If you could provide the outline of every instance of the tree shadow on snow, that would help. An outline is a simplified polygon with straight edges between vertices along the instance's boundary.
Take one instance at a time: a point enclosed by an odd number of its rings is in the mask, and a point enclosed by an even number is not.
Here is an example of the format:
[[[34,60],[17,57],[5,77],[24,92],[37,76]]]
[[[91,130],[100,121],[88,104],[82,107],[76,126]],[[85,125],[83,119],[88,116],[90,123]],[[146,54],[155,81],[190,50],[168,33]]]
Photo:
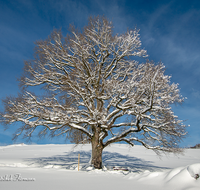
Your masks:
[[[151,172],[165,169],[169,169],[170,168],[163,167],[159,167],[153,164],[155,164],[155,163],[150,161],[146,161],[146,160],[131,156],[127,155],[123,155],[116,152],[110,153],[112,152],[107,152],[105,151],[103,155],[103,161],[104,165],[108,167],[108,168],[112,168],[116,166],[118,166],[130,170],[128,171],[137,172],[141,172],[147,170],[151,171]]]
[[[66,155],[56,155],[51,157],[47,157],[31,158],[26,160],[30,166],[35,166],[45,168],[54,168],[69,169],[73,169],[71,170],[77,169],[78,163],[78,154],[80,154],[80,169],[83,170],[87,170],[91,156],[91,151],[76,151],[72,152],[67,152]],[[150,172],[166,169],[170,169],[168,168],[155,166],[153,162],[148,161],[135,157],[134,157],[127,155],[123,155],[116,152],[112,152],[104,151],[102,156],[103,164],[108,170],[112,170],[114,166],[115,167],[121,167],[127,169],[132,172],[141,172],[147,170],[152,171]]]

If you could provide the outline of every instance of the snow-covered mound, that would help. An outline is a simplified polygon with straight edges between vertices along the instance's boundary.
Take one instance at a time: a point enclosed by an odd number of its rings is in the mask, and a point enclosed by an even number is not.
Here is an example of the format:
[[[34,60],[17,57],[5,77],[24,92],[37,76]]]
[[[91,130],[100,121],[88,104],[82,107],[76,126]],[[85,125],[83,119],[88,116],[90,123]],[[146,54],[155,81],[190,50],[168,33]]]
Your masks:
[[[184,167],[180,167],[172,169],[168,171],[162,172],[152,172],[146,171],[138,175],[139,174],[131,174],[129,175],[128,179],[137,181],[151,185],[151,186],[156,185],[160,188],[167,189],[189,189],[200,189],[200,179],[196,176],[200,176],[200,163],[196,163],[198,164],[194,164]]]
[[[191,177],[195,177],[193,178],[198,179],[200,176],[200,163],[196,163],[198,164],[194,164],[187,167],[187,171],[190,173]]]
[[[181,190],[195,190],[200,189],[200,165],[199,161],[200,153],[200,149],[186,149],[185,154],[178,157],[171,155],[160,159],[153,151],[147,150],[141,146],[136,146],[130,149],[128,146],[116,144],[105,149],[103,156],[104,167],[103,170],[96,170],[87,164],[89,162],[91,153],[91,146],[89,145],[79,146],[74,149],[74,145],[30,145],[18,144],[20,145],[0,146],[0,189],[13,189],[17,190],[26,189],[43,189],[44,186],[50,190],[59,189],[75,189],[88,190],[93,189],[98,190],[103,189],[116,190],[120,190],[125,188],[139,190],[160,190],[164,189]],[[78,154],[80,154],[80,161],[79,172],[78,170]]]

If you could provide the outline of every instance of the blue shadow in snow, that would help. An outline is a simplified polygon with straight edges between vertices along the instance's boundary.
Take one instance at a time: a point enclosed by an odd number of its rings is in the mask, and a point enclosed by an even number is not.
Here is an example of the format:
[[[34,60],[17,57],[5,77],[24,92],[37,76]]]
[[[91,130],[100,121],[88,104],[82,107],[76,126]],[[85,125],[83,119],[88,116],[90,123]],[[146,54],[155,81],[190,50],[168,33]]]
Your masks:
[[[39,167],[50,167],[68,169],[73,169],[77,168],[78,160],[78,154],[80,154],[80,164],[81,170],[85,170],[89,165],[88,163],[89,163],[91,156],[91,151],[75,151],[71,152],[68,152],[64,155],[57,155],[50,157],[42,157],[26,159],[25,161],[30,165],[35,165]],[[111,170],[116,166],[125,168],[132,172],[141,172],[145,170],[148,170],[152,172],[161,170],[165,169],[169,169],[170,168],[156,166],[155,163],[138,158],[127,155],[123,155],[119,153],[115,152],[112,152],[104,151],[102,156],[103,164],[107,169]]]

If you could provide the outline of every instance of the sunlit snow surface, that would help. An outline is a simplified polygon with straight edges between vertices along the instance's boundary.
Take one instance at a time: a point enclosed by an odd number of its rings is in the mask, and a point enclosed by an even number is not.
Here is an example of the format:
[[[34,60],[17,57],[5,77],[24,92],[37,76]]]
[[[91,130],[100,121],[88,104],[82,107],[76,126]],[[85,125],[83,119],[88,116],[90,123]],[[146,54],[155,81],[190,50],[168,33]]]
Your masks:
[[[175,156],[173,155],[164,156],[160,158],[151,150],[147,150],[141,146],[137,146],[130,148],[126,145],[115,144],[105,149],[103,155],[103,162],[105,166],[103,170],[95,170],[87,164],[89,162],[91,153],[91,146],[89,145],[74,147],[74,145],[32,145],[18,144],[20,145],[0,146],[0,189],[13,189],[17,190],[26,189],[45,189],[52,190],[57,189],[62,190],[67,189],[71,190],[75,189],[88,190],[98,190],[103,189],[116,190],[127,189],[142,190],[140,189],[157,190],[167,189],[174,190],[196,190],[200,189],[200,178],[197,177],[200,175],[200,149],[186,149],[184,155]],[[78,154],[80,154],[80,171],[78,171]],[[120,168],[129,171],[115,170],[113,168]]]

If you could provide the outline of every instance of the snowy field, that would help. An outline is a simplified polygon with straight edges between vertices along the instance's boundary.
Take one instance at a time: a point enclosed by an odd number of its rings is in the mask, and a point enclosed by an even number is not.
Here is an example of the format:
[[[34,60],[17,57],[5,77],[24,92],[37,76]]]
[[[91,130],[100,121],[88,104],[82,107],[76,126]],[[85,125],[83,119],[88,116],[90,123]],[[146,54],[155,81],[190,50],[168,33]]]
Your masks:
[[[147,150],[141,146],[137,146],[130,148],[126,145],[115,144],[105,149],[103,155],[103,161],[105,166],[103,170],[94,170],[86,164],[90,161],[91,147],[90,145],[79,146],[74,148],[74,145],[32,145],[18,144],[20,145],[0,146],[0,189],[11,190],[20,190],[24,189],[35,190],[45,189],[52,190],[107,190],[105,189],[114,190],[130,189],[139,190],[160,190],[164,189],[177,190],[200,190],[200,178],[197,177],[200,175],[200,149],[186,149],[184,155],[178,156],[168,155],[168,157],[164,156],[160,159],[153,151]],[[78,171],[78,154],[80,154],[80,171]],[[117,168],[121,168],[129,171],[118,170],[114,170],[113,167]]]

